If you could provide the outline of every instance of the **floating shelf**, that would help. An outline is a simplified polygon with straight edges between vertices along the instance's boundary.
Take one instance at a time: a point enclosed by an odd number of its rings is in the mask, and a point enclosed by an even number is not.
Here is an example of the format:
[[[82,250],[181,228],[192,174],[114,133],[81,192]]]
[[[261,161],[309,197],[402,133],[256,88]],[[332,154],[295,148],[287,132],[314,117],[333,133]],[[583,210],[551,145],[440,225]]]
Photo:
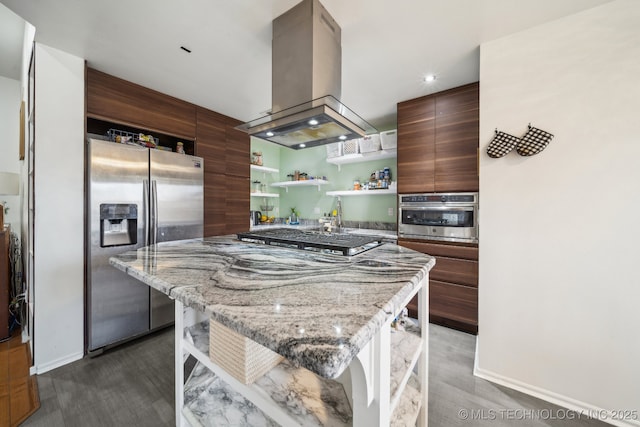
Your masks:
[[[362,153],[350,154],[333,158],[326,158],[327,163],[329,163],[337,165],[339,170],[342,164],[358,163],[379,160],[393,158],[397,158],[397,149],[392,149],[388,150],[381,150],[373,152],[366,153]]]
[[[289,187],[302,186],[317,186],[320,192],[320,186],[328,184],[329,182],[325,180],[319,179],[315,179],[311,180],[304,180],[292,181],[276,182],[269,185],[275,187],[284,187],[288,193]]]
[[[250,169],[267,173],[279,173],[279,169],[271,168],[268,167],[251,164],[250,165]]]
[[[326,194],[328,196],[364,196],[387,195],[393,195],[397,194],[397,189],[378,189],[376,190],[355,190],[333,191],[327,191]]]
[[[277,193],[267,193],[257,192],[253,192],[249,194],[252,197],[256,197],[275,198],[279,198],[280,195]]]

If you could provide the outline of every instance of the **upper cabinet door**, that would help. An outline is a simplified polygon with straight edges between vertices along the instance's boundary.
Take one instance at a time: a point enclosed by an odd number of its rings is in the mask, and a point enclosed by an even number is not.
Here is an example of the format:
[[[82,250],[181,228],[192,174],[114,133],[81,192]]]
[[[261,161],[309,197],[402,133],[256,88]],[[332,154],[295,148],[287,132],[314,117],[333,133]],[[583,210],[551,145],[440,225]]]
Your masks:
[[[397,112],[398,122],[398,193],[404,193],[479,191],[478,172],[479,104],[479,83],[474,83],[457,88],[399,103]]]
[[[431,97],[425,97],[403,102],[398,104],[397,118],[398,122],[398,166],[397,177],[399,193],[433,192],[435,188],[435,99]]]
[[[446,92],[436,96],[435,145],[435,192],[479,191],[478,167],[479,125],[479,83],[473,83]]]
[[[248,179],[250,176],[250,136],[244,132],[234,128],[243,123],[231,118],[227,118],[226,125],[226,147],[225,151],[226,173],[228,175],[243,177]]]
[[[88,67],[87,72],[87,116],[107,121],[116,122],[135,127],[146,129],[193,140],[196,135],[196,106],[186,102],[101,72]]]
[[[197,155],[206,159],[205,166],[205,171],[208,173],[225,174],[226,164],[225,156],[226,138],[226,117],[218,113],[201,107],[197,107],[196,138]],[[247,148],[247,156],[249,150]]]

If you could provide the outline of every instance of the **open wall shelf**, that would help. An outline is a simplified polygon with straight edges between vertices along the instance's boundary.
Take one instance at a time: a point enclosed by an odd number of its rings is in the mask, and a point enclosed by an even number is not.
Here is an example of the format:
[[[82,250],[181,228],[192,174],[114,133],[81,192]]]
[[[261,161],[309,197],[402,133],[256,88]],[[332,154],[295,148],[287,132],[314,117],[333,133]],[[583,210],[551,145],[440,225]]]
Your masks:
[[[321,186],[329,183],[328,181],[320,179],[314,179],[312,180],[304,180],[292,181],[276,182],[271,184],[272,187],[284,187],[288,193],[289,187],[315,186],[317,186],[319,192]]]

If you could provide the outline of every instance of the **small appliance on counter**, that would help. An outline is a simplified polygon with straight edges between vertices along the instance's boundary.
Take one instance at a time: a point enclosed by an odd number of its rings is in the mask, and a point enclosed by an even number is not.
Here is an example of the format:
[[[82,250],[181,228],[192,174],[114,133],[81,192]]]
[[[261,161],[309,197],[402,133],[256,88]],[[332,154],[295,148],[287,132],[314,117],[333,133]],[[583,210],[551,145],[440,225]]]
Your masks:
[[[259,225],[261,220],[262,215],[261,211],[257,211],[251,210],[250,213],[250,225]]]

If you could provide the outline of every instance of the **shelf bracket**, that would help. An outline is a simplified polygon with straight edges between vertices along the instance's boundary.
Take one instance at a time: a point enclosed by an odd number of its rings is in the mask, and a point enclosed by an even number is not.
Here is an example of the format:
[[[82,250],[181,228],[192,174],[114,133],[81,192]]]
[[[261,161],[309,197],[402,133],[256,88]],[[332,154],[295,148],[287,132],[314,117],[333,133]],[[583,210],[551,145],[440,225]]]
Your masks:
[[[389,425],[390,415],[390,406],[388,397],[390,392],[390,321],[385,323],[372,339],[353,360],[349,368],[352,382],[353,410],[354,427],[377,425]]]

